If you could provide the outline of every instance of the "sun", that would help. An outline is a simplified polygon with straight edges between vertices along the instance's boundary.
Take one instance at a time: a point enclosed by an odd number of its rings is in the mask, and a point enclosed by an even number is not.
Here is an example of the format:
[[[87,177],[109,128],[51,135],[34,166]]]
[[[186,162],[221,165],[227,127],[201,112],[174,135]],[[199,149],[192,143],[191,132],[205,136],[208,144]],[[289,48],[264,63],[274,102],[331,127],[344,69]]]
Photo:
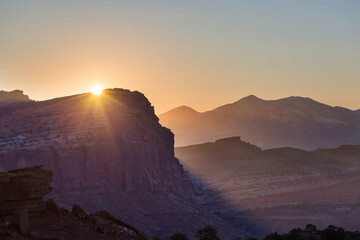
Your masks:
[[[91,92],[95,95],[100,95],[102,93],[103,89],[103,87],[99,85],[96,85],[91,87]]]

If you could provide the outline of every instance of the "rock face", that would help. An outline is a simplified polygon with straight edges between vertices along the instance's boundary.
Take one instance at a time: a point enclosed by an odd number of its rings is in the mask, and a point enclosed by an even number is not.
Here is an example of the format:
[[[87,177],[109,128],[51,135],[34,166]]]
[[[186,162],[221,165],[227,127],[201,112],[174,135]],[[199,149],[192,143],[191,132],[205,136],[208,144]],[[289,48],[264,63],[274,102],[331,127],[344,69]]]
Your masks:
[[[25,206],[30,213],[31,214],[38,214],[46,210],[46,205],[43,200],[43,197],[51,191],[50,184],[52,180],[52,172],[48,170],[44,170],[41,166],[0,172],[0,215],[10,215],[14,213],[19,206]]]
[[[19,90],[9,91],[2,91],[1,89],[0,94],[0,104],[5,104],[14,103],[31,101],[28,96],[23,94],[23,91]]]
[[[90,93],[39,102],[31,102],[0,107],[0,168],[10,169],[41,164],[54,171],[53,191],[50,196],[70,205],[78,203],[87,211],[106,210],[135,226],[139,226],[152,235],[165,235],[178,231],[185,232],[194,231],[208,223],[226,228],[223,223],[212,215],[200,212],[193,198],[193,189],[190,181],[184,173],[182,167],[174,156],[174,136],[171,131],[160,125],[151,105],[142,93],[119,89],[107,89],[99,97]]]
[[[147,240],[151,239],[135,228],[117,219],[110,214],[104,211],[100,211],[92,215],[87,214],[79,205],[74,204],[72,214],[67,210],[60,207],[53,199],[49,200],[45,204],[43,197],[51,190],[50,185],[52,178],[52,172],[48,170],[44,170],[41,166],[0,172],[0,239],[9,240],[50,240],[83,240],[87,239],[96,240],[100,239],[119,240]]]
[[[243,141],[239,137],[219,140],[215,142],[176,148],[175,153],[186,170],[192,173],[192,180],[196,188],[198,202],[222,218],[255,234],[266,234],[272,232],[289,232],[292,228],[301,227],[310,223],[322,228],[331,224],[344,227],[351,230],[356,230],[360,228],[360,218],[356,216],[360,213],[360,154],[360,145],[346,145],[333,149],[319,149],[315,151],[307,151],[291,148],[283,148],[264,150]]]
[[[250,142],[264,149],[279,147],[292,147],[307,150],[314,150],[318,148],[333,148],[345,144],[360,144],[360,118],[359,111],[354,111],[340,107],[333,107],[320,103],[309,98],[299,97],[292,97],[276,100],[264,100],[252,95],[235,102],[219,107],[211,111],[200,113],[188,107],[183,106],[172,110],[159,116],[161,124],[171,129],[175,135],[175,142],[176,146],[183,146],[215,141],[217,139],[235,136],[241,136],[245,141]]]

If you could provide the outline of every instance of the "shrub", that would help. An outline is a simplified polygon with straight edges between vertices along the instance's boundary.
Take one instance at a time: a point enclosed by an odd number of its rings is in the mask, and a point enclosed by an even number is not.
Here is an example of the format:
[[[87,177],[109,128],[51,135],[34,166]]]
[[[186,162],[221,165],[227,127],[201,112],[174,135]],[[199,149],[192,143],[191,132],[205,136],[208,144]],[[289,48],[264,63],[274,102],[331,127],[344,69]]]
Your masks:
[[[209,225],[208,224],[205,228],[201,229],[199,229],[196,233],[195,237],[199,240],[220,240],[218,236],[217,235],[217,230],[213,227]]]
[[[177,234],[172,234],[174,235],[170,236],[169,240],[188,240],[187,236],[185,234],[181,233],[175,233]]]

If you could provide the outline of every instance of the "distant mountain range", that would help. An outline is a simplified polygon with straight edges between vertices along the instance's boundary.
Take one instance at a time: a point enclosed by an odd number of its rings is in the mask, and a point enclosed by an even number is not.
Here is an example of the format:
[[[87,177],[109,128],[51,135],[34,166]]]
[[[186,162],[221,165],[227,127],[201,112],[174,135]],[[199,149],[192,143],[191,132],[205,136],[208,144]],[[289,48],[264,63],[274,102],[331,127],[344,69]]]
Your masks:
[[[360,224],[360,188],[360,145],[345,145],[332,149],[319,149],[315,151],[308,151],[292,148],[279,148],[264,150],[243,141],[238,136],[214,142],[176,148],[174,153],[180,162],[189,173],[196,190],[197,201],[219,216],[237,226],[257,235],[273,232],[286,232],[296,227],[304,227],[308,222],[320,227],[325,227],[332,224],[358,231]]]
[[[222,138],[240,135],[246,141],[254,144],[265,149],[277,147],[294,147],[309,150],[313,150],[319,148],[330,148],[345,144],[360,144],[360,110],[355,111],[341,107],[333,107],[316,101],[309,98],[299,97],[290,97],[277,100],[264,100],[252,95],[251,95],[236,102],[219,107],[211,111],[200,113],[189,107],[185,106],[178,107],[163,114],[159,115],[161,124],[171,129],[175,135],[175,142],[176,146],[182,146],[207,142]]]

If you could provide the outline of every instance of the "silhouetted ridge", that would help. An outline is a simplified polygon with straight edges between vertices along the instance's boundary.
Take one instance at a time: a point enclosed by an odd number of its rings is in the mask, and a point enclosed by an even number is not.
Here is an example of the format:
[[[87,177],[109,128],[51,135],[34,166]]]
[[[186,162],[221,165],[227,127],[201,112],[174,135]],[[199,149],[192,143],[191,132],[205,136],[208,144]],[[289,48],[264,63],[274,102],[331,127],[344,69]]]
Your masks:
[[[171,129],[175,134],[175,140],[176,146],[183,146],[205,142],[211,142],[217,139],[240,135],[244,141],[253,143],[258,146],[265,148],[293,147],[308,150],[314,150],[318,148],[332,148],[344,144],[360,144],[360,112],[340,107],[333,107],[316,101],[310,98],[295,96],[274,100],[264,100],[252,95],[250,95],[236,102],[218,107],[213,110],[199,114],[186,114],[186,116],[177,111],[172,111],[159,115],[161,124]]]
[[[247,103],[254,102],[258,102],[267,101],[262,99],[254,95],[249,95],[249,96],[242,98],[236,102],[234,103]]]
[[[241,139],[241,137],[239,136],[234,136],[236,137],[231,137],[217,140],[216,139],[215,144],[229,144],[242,142]]]
[[[190,107],[186,106],[187,105],[183,105],[181,106],[180,106],[169,111],[170,112],[176,112],[178,114],[186,114],[191,113],[189,114],[196,113],[200,113]]]

